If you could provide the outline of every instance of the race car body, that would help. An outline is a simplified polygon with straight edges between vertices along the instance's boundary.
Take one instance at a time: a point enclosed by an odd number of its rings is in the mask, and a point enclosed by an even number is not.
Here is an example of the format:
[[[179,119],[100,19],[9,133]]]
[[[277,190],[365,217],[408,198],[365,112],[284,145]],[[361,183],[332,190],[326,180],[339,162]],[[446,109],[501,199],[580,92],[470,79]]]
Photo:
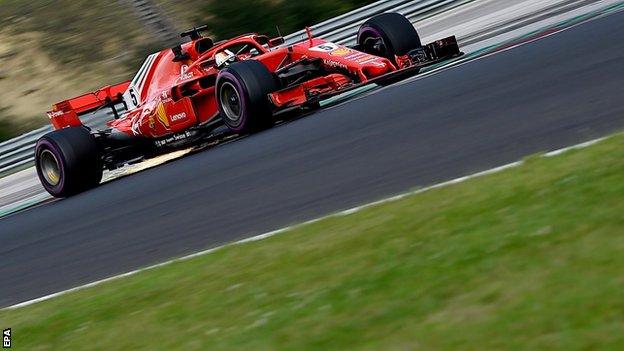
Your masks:
[[[307,38],[298,43],[286,46],[282,37],[271,39],[264,35],[248,34],[217,43],[201,35],[204,26],[181,33],[191,41],[149,56],[132,81],[102,88],[98,91],[55,104],[48,115],[57,130],[41,138],[36,149],[37,170],[43,185],[54,196],[68,196],[95,186],[100,182],[102,170],[120,167],[130,160],[147,157],[175,147],[197,143],[215,136],[216,129],[230,134],[248,134],[271,127],[285,111],[301,111],[317,108],[321,100],[370,83],[388,84],[418,73],[422,67],[461,55],[456,39],[449,37],[423,46],[414,28],[407,19],[397,13],[386,13],[370,19],[361,26],[357,36],[357,45],[349,47],[313,37],[308,28]],[[115,118],[96,130],[90,130],[82,125],[80,116],[102,108],[111,108]]]

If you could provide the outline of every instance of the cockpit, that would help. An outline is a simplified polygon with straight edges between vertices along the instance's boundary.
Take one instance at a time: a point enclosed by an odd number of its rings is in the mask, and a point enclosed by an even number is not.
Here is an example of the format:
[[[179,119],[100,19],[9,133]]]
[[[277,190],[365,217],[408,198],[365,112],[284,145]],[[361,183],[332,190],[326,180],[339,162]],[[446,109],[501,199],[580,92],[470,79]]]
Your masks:
[[[280,37],[272,39],[264,35],[250,34],[240,36],[230,40],[214,43],[212,39],[207,37],[202,36],[201,32],[207,29],[207,26],[199,26],[181,33],[182,38],[187,37],[191,38],[191,43],[184,44],[171,48],[174,55],[173,62],[196,61],[200,59],[208,61],[220,68],[234,62],[251,58],[270,51],[271,48],[276,47],[284,43],[284,39]],[[218,49],[209,58],[204,55],[214,48]]]

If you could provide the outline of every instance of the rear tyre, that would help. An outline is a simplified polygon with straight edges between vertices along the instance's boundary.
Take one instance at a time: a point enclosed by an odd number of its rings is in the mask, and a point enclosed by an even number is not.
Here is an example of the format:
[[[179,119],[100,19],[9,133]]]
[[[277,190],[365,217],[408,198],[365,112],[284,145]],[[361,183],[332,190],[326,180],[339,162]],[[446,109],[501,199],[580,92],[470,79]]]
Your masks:
[[[48,133],[39,139],[35,148],[35,161],[37,173],[44,188],[54,197],[68,197],[95,187],[101,182],[103,167],[100,149],[95,139],[85,127],[70,127]]]
[[[216,95],[219,111],[223,121],[230,130],[240,134],[252,133],[272,127],[274,122],[268,95],[278,89],[278,84],[274,75],[258,60],[247,60],[234,63],[219,72],[216,84]]]
[[[407,55],[411,51],[422,47],[420,39],[416,30],[409,20],[403,15],[396,13],[384,13],[373,17],[368,20],[360,27],[357,37],[357,43],[361,50],[370,54],[387,58],[399,67],[395,57]],[[419,70],[413,70],[403,75],[400,74],[378,84],[383,85],[390,84],[405,78],[418,74]]]

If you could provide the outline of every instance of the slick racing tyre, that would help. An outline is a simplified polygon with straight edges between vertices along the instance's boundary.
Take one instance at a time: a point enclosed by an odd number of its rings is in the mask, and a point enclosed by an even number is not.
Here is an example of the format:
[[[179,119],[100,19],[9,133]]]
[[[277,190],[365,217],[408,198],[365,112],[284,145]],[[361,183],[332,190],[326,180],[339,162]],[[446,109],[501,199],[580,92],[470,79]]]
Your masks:
[[[406,55],[411,51],[422,47],[421,41],[417,32],[409,20],[401,14],[395,13],[384,13],[373,17],[368,20],[360,27],[357,37],[357,43],[361,50],[367,53],[378,56],[385,57],[398,66],[396,57]],[[419,69],[413,69],[407,72],[400,72],[393,75],[376,83],[383,86],[392,84],[415,75],[419,73]]]
[[[243,134],[251,133],[270,128],[274,122],[268,95],[279,88],[275,77],[261,62],[254,60],[247,60],[234,63],[220,71],[216,83],[216,96],[219,111],[223,121],[228,128],[236,133]]]
[[[385,57],[394,62],[396,56],[402,56],[407,55],[410,51],[421,47],[422,45],[418,33],[408,19],[402,15],[397,13],[384,13],[373,17],[366,21],[360,28],[357,35],[357,43],[365,52],[379,56]]]
[[[98,185],[102,177],[103,168],[100,150],[95,139],[85,127],[71,127],[54,131],[46,134],[39,139],[35,148],[35,163],[38,176],[44,188],[54,197],[67,197],[85,191]]]

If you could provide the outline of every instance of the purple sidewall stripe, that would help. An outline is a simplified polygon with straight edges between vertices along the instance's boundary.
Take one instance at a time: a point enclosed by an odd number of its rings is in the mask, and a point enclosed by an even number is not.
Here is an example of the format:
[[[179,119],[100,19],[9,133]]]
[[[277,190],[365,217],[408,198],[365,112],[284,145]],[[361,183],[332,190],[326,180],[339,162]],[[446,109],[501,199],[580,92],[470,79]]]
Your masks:
[[[219,87],[220,80],[226,80],[234,85],[237,90],[239,94],[240,102],[241,113],[240,122],[237,126],[232,126],[231,129],[236,132],[240,132],[244,130],[247,123],[248,118],[247,105],[248,94],[246,89],[237,77],[226,69],[220,72],[215,86]],[[219,112],[223,114],[225,113],[222,108],[219,101],[218,102]]]
[[[37,143],[35,149],[35,155],[36,167],[37,173],[39,177],[44,188],[50,192],[55,193],[59,193],[64,189],[65,185],[65,161],[64,157],[56,145],[46,139],[40,139]],[[39,161],[39,153],[44,150],[48,150],[53,153],[53,154],[59,162],[60,173],[60,178],[59,182],[56,186],[52,186],[47,184],[40,168]]]
[[[362,43],[361,42],[361,38],[372,37],[383,38],[382,34],[377,30],[373,28],[366,25],[363,25],[359,30],[358,32],[357,39],[358,44]]]

